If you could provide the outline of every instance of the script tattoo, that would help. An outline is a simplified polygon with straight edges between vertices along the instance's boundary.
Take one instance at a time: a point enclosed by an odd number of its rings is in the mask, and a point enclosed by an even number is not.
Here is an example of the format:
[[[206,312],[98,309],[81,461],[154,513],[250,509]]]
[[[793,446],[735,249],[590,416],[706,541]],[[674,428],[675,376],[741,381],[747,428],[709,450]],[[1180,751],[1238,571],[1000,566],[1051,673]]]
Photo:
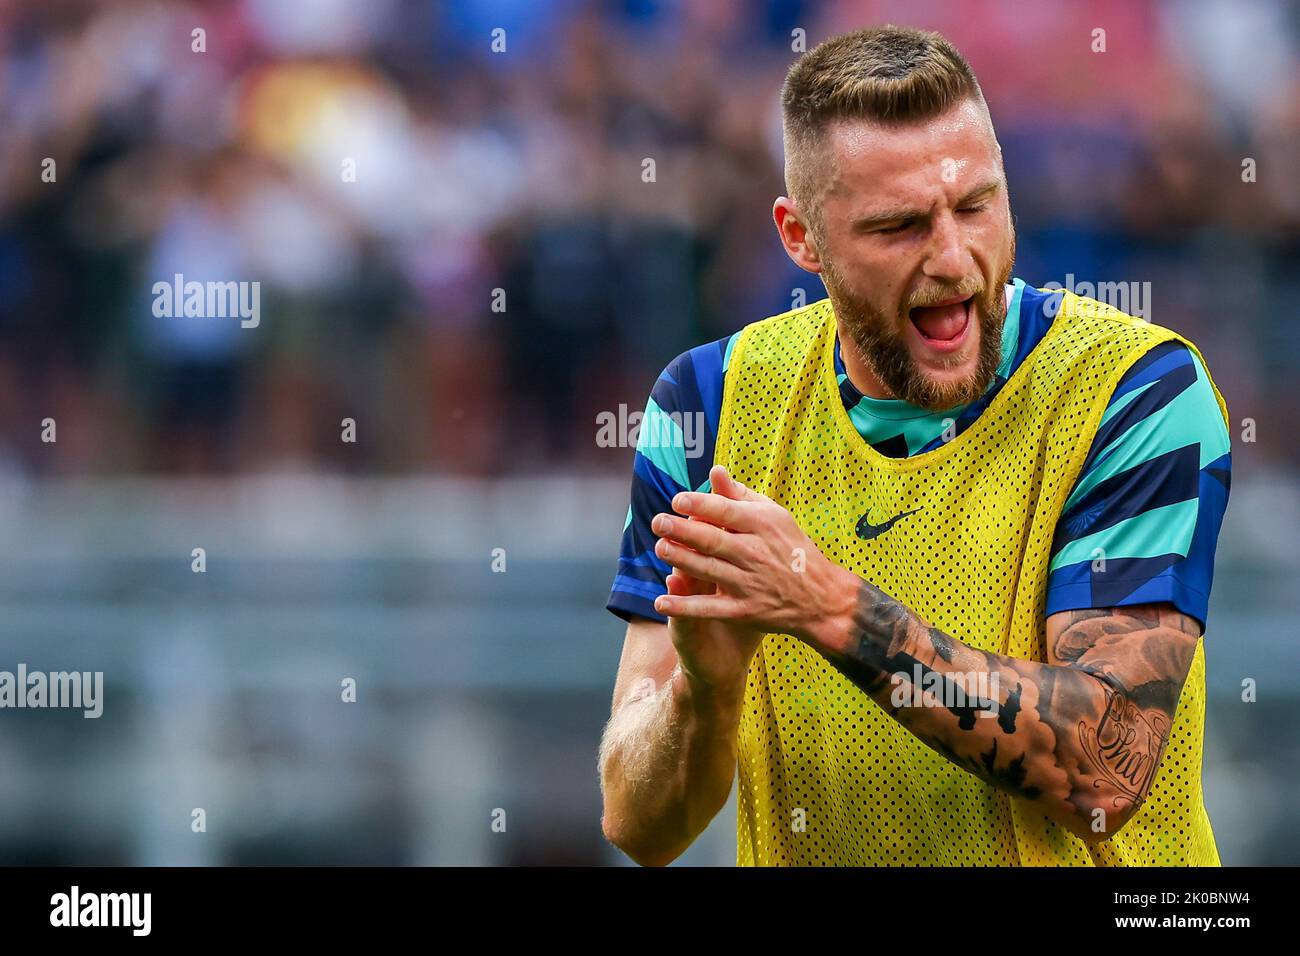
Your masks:
[[[1142,799],[1150,785],[1167,740],[1170,723],[1159,711],[1144,712],[1118,692],[1106,688],[1107,702],[1099,723],[1094,727],[1084,720],[1079,721],[1078,730],[1081,747],[1096,768],[1118,792],[1113,803],[1118,807],[1123,797],[1136,802]],[[1094,781],[1093,787],[1101,788],[1101,781]]]

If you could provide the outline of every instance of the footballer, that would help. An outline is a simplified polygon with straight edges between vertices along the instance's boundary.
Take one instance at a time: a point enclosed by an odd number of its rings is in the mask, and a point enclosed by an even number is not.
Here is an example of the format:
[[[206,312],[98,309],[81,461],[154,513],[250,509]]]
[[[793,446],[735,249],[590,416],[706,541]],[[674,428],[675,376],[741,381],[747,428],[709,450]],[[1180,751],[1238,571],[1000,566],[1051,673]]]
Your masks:
[[[794,263],[822,278],[828,297],[683,353],[662,372],[647,403],[610,609],[628,624],[599,761],[605,836],[636,862],[661,866],[680,856],[725,804],[735,781],[740,865],[1047,866],[1219,865],[1200,784],[1206,683],[1203,643],[1215,548],[1231,485],[1228,411],[1197,348],[1181,334],[1064,290],[1039,289],[1014,276],[1015,232],[1000,147],[977,79],[959,52],[939,34],[888,26],[839,35],[799,58],[782,88],[786,192],[772,209],[779,238]],[[683,442],[650,440],[690,414],[706,424],[703,453],[688,457]]]

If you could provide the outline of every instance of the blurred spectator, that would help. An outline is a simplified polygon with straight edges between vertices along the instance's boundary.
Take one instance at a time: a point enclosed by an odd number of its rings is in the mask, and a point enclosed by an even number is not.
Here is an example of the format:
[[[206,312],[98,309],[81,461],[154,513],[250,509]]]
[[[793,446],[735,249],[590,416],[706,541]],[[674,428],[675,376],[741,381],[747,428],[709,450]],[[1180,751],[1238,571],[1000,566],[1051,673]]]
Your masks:
[[[1020,235],[1018,274],[1030,281],[1151,281],[1153,317],[1200,343],[1233,410],[1299,408],[1298,345],[1285,316],[1298,280],[1300,96],[1295,8],[1279,1],[977,3],[658,2],[527,4],[237,0],[203,3],[57,1],[6,5],[0,17],[0,468],[37,474],[150,471],[193,473],[298,468],[486,474],[569,467],[624,471],[627,451],[595,446],[595,414],[624,404],[639,411],[658,371],[679,351],[791,306],[796,287],[818,299],[821,286],[785,261],[769,221],[771,200],[782,191],[777,95],[798,29],[809,47],[832,33],[890,19],[943,30],[965,51],[986,89],[1003,144]],[[178,273],[199,281],[258,281],[264,318],[255,329],[233,320],[155,317],[149,290]],[[58,445],[40,443],[40,421],[58,419]],[[357,443],[339,442],[342,418],[357,420]],[[1269,443],[1261,455],[1296,456],[1295,443]]]

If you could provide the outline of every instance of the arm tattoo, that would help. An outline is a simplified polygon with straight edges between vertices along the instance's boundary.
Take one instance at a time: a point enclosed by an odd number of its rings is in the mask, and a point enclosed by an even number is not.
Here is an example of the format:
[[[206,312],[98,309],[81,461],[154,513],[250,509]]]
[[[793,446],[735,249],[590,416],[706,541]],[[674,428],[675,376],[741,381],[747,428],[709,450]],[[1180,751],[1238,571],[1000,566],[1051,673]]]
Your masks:
[[[1078,834],[1110,835],[1123,825],[1150,792],[1200,633],[1199,624],[1165,603],[1073,611],[1053,616],[1048,627],[1047,664],[976,650],[928,623],[869,582],[861,582],[853,624],[845,643],[835,651],[821,649],[829,661],[930,748],[999,789],[1041,804],[1046,813]],[[905,705],[896,704],[895,688],[906,683]],[[1104,809],[1101,831],[1094,828],[1093,810]],[[997,691],[971,693],[974,686]]]
[[[1078,727],[1081,748],[1091,763],[1116,789],[1115,804],[1125,799],[1137,803],[1148,790],[1168,736],[1169,722],[1162,713],[1153,713],[1149,716],[1118,692],[1106,689],[1106,708],[1096,728],[1081,720]],[[1093,786],[1101,787],[1100,781]]]

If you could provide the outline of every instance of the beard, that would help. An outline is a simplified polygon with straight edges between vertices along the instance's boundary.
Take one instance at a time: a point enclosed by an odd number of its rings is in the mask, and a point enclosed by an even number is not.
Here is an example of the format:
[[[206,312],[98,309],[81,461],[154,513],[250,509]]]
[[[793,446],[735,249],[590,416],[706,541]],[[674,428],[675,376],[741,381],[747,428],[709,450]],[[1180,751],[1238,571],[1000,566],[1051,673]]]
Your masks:
[[[823,281],[835,312],[864,365],[887,387],[894,397],[929,411],[942,411],[972,402],[983,395],[993,380],[1001,360],[1002,334],[1008,306],[1003,291],[1011,276],[1014,260],[1015,240],[1013,234],[1005,268],[995,283],[986,287],[981,277],[972,277],[956,285],[931,287],[906,299],[900,315],[887,315],[863,297],[852,292],[829,260],[823,257]],[[979,336],[977,364],[969,375],[957,380],[935,380],[919,367],[908,348],[907,339],[910,310],[958,296],[971,296],[972,319],[978,322]],[[949,356],[946,365],[950,367],[966,362],[966,358]]]

